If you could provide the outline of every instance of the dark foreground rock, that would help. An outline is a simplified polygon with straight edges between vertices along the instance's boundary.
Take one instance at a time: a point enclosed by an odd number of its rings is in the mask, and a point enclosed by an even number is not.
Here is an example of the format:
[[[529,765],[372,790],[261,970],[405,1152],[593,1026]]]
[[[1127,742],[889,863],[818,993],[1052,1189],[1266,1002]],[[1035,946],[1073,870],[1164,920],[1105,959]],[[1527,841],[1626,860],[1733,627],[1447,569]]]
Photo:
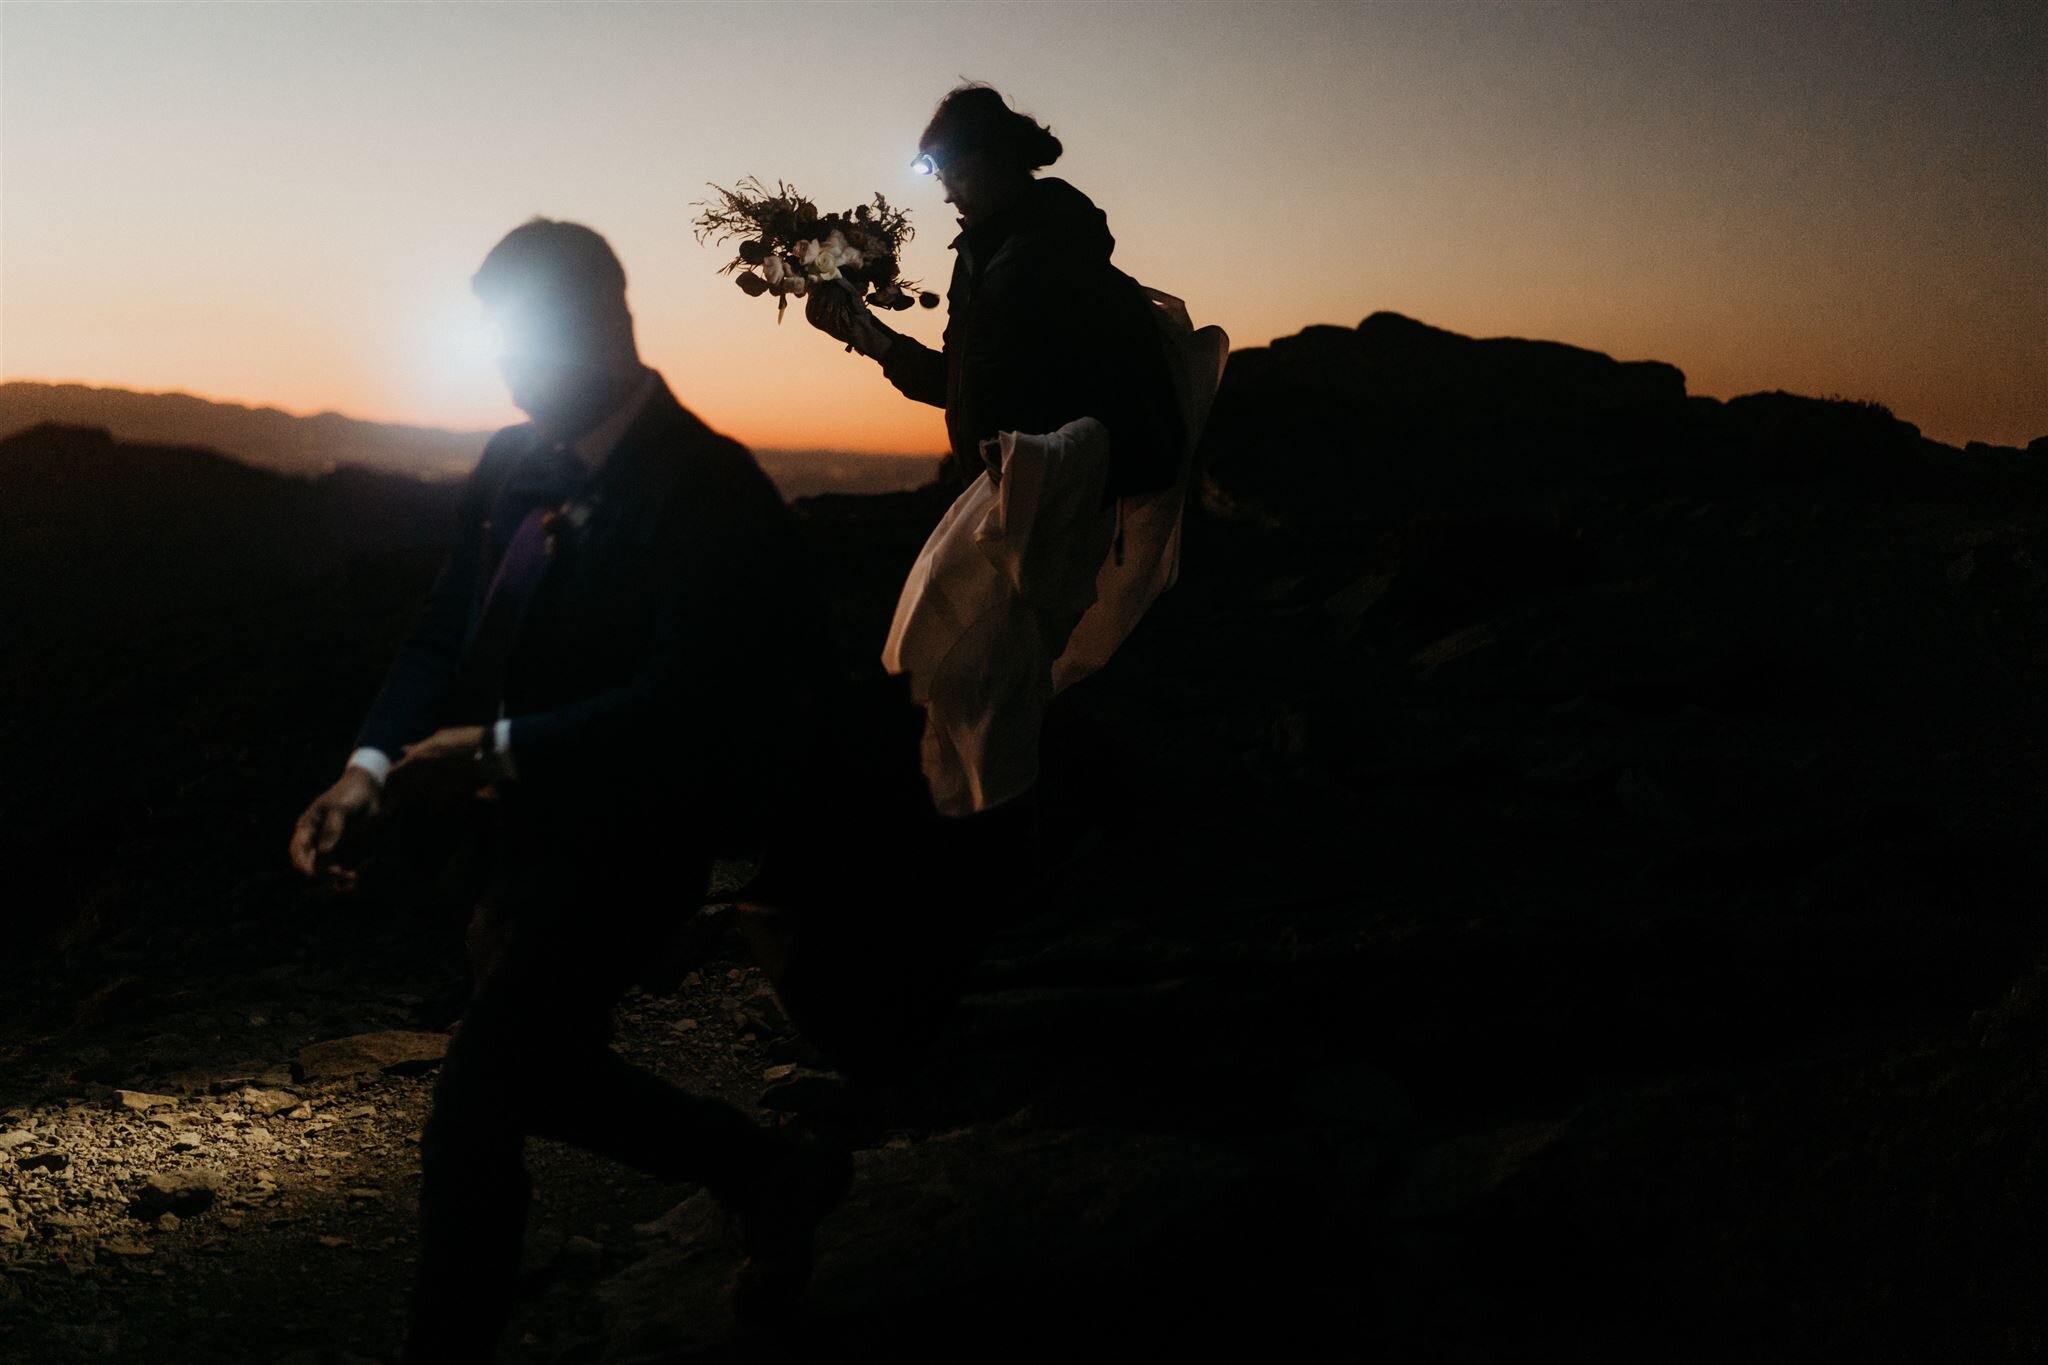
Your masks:
[[[851,1351],[894,1341],[897,1349],[930,1350],[955,1342],[967,1322],[1000,1323],[1002,1340],[985,1343],[998,1354],[1055,1341],[1109,1308],[1126,1314],[1176,1283],[1186,1293],[1185,1312],[1218,1283],[1266,1278],[1266,1269],[1287,1248],[1244,1236],[1262,1221],[1269,1230],[1294,1226],[1293,1210],[1260,1200],[1261,1164],[1220,1144],[1182,1135],[1097,1131],[1022,1131],[999,1127],[883,1146],[860,1154],[855,1193],[825,1229],[801,1335]],[[724,1295],[737,1259],[716,1205],[700,1194],[678,1212],[666,1234],[671,1244],[601,1285],[615,1358],[689,1353],[730,1344],[734,1333]]]

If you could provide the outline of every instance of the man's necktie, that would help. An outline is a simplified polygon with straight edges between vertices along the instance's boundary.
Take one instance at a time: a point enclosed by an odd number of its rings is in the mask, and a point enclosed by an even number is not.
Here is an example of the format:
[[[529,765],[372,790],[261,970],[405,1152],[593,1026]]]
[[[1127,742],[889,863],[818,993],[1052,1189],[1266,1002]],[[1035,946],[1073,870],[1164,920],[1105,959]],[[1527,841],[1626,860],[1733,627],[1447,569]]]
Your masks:
[[[469,647],[474,675],[493,695],[502,688],[504,669],[524,615],[543,578],[550,558],[549,529],[563,502],[580,489],[589,474],[585,466],[563,445],[530,454],[513,477],[500,504],[506,509],[527,508],[504,549],[496,571],[486,591],[479,623]]]

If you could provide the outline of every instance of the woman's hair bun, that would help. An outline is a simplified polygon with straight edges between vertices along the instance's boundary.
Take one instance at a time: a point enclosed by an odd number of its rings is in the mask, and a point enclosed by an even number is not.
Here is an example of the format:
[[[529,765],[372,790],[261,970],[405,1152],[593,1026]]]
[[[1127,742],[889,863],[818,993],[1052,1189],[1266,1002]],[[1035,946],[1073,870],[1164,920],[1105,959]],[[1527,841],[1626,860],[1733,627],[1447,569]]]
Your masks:
[[[1023,170],[1033,170],[1053,164],[1064,151],[1061,143],[1048,127],[1010,108],[1000,93],[991,86],[976,82],[959,85],[941,100],[920,139],[920,150],[939,157],[977,149],[1004,158]]]

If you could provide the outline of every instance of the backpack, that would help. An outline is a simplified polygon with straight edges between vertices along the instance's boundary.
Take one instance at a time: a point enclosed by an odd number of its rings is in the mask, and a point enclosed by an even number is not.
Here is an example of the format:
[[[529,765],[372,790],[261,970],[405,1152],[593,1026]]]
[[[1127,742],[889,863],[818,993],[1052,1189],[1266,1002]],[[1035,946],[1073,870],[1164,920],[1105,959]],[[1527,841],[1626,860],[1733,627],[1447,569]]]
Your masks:
[[[1093,344],[1108,388],[1096,413],[1113,432],[1105,498],[1141,497],[1163,491],[1173,484],[1191,434],[1179,393],[1181,384],[1177,342],[1157,301],[1171,297],[1149,289],[1113,266],[1106,266],[1116,303]]]
[[[1147,493],[1118,493],[1117,524],[1112,552],[1098,571],[1095,602],[1079,620],[1052,669],[1055,694],[1099,669],[1130,634],[1151,604],[1177,581],[1184,509],[1194,453],[1228,359],[1229,338],[1219,326],[1193,327],[1183,300],[1132,282],[1145,300],[1170,386],[1179,432],[1165,480]]]

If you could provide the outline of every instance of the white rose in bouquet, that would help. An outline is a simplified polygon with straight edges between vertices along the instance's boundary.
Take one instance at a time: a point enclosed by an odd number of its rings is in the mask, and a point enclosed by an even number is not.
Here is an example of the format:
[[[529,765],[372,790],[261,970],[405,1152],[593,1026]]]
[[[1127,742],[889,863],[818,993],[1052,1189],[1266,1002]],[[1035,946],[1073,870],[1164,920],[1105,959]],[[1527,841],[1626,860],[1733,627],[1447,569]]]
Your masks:
[[[808,241],[801,248],[801,259],[806,275],[819,280],[832,280],[838,278],[842,257],[843,248],[834,246],[829,242]]]

